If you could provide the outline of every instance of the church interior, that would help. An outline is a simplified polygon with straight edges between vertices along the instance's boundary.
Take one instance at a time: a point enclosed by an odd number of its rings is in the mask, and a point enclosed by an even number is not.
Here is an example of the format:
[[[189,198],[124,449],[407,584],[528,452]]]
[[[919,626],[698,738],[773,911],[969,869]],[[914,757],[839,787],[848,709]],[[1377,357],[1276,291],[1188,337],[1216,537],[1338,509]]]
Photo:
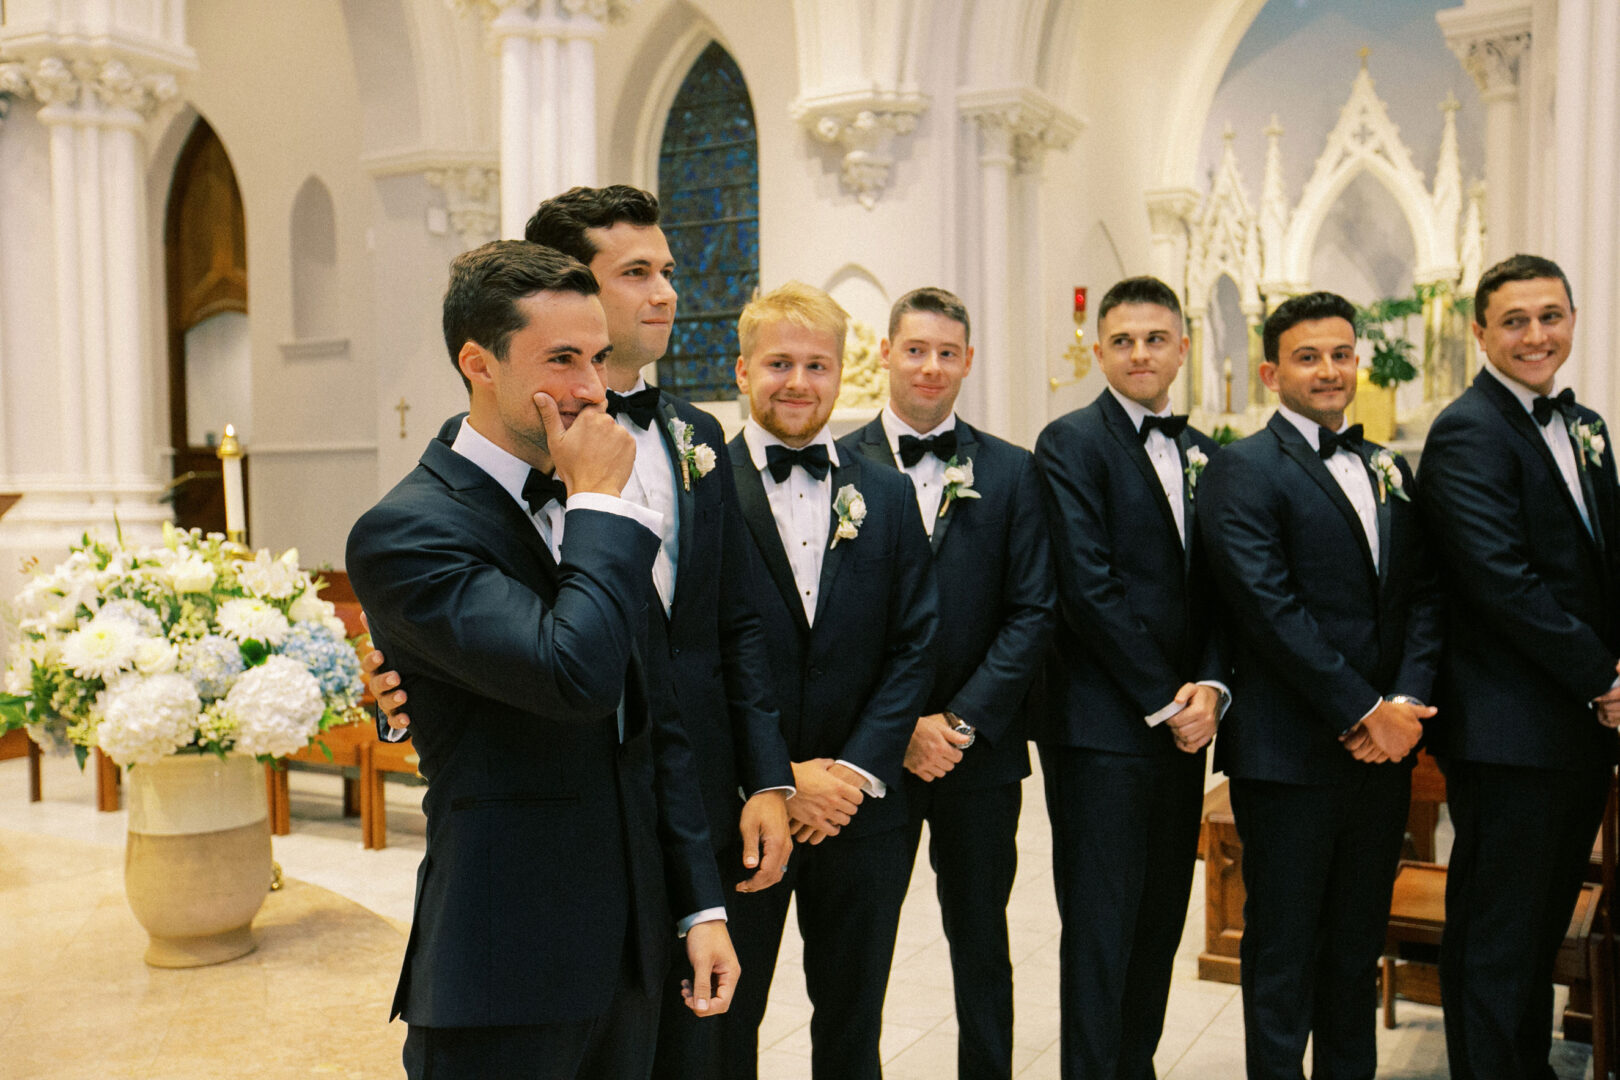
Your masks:
[[[1240,436],[1263,426],[1276,401],[1259,381],[1260,324],[1286,297],[1325,288],[1368,311],[1363,370],[1397,373],[1362,385],[1355,418],[1414,458],[1430,422],[1480,369],[1467,302],[1483,268],[1519,250],[1554,257],[1569,273],[1580,318],[1566,383],[1602,413],[1620,416],[1620,385],[1606,347],[1620,325],[1620,0],[508,0],[5,0],[0,5],[0,602],[8,645],[24,566],[56,563],[86,530],[151,541],[166,523],[224,530],[221,446],[229,429],[244,455],[246,540],[342,580],[345,539],[356,518],[409,471],[444,419],[468,407],[438,327],[448,261],[487,240],[519,236],[538,202],[576,185],[634,184],[659,195],[681,295],[670,353],[646,374],[739,431],[748,412],[735,387],[736,315],[755,293],[795,279],[827,290],[853,317],[834,434],[868,421],[886,396],[875,353],[894,299],[924,284],[952,289],[972,312],[976,362],[957,406],[964,419],[1028,448],[1045,424],[1097,397],[1094,304],[1116,279],[1153,273],[1179,292],[1193,345],[1173,400],[1202,430]],[[397,1076],[404,1025],[384,1023],[408,927],[424,824],[410,752],[308,751],[267,784],[281,883],[255,922],[256,952],[230,963],[178,972],[146,967],[121,876],[127,818],[115,765],[36,749],[16,730],[0,749],[0,1078]],[[1243,1075],[1243,1016],[1231,960],[1241,929],[1216,777],[1156,1071],[1174,1080]],[[956,1053],[950,970],[927,858],[920,858],[906,904],[885,1015],[884,1074],[900,1080],[950,1074]],[[1018,1077],[1058,1076],[1057,930],[1040,774],[1027,779],[1012,907]],[[1445,1076],[1442,1014],[1420,971],[1379,1040],[1381,1076]],[[778,976],[762,1036],[761,1076],[809,1077],[809,1006],[801,979]],[[1588,987],[1558,991],[1560,1077],[1593,1076]],[[1449,825],[1438,801],[1413,817],[1417,847],[1444,860]]]

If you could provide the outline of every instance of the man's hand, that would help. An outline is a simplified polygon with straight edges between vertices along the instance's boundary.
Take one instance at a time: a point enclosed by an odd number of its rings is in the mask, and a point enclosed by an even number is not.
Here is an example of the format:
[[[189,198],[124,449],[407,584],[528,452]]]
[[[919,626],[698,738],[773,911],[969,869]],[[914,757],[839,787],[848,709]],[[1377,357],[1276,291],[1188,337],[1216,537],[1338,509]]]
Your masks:
[[[580,412],[566,431],[554,399],[544,392],[536,392],[534,399],[544,429],[547,446],[556,477],[564,483],[570,495],[588,492],[619,496],[633,469],[635,454],[635,439],[601,408],[588,408]]]
[[[1359,722],[1351,731],[1341,737],[1340,741],[1356,760],[1366,763],[1383,763],[1390,760],[1373,742],[1364,725]]]
[[[1174,734],[1177,748],[1189,754],[1196,753],[1214,738],[1219,717],[1221,692],[1212,686],[1186,682],[1177,692],[1173,700],[1187,706],[1164,721]]]
[[[1407,702],[1381,701],[1372,713],[1365,717],[1361,724],[1374,745],[1391,761],[1400,762],[1415,746],[1423,734],[1422,720],[1435,716],[1438,710],[1434,707]]]
[[[396,730],[408,729],[410,722],[409,717],[401,709],[408,697],[403,690],[395,690],[400,684],[399,674],[391,670],[383,670],[385,659],[379,650],[372,648],[360,660],[366,684],[379,707],[384,713],[390,727]],[[360,618],[369,636],[369,623],[363,611]]]
[[[1620,686],[1617,686],[1592,701],[1592,705],[1600,723],[1607,727],[1613,728],[1620,727]],[[1620,673],[1620,663],[1616,664],[1616,670]]]
[[[843,826],[848,824],[864,798],[858,775],[825,757],[805,762],[793,762],[792,767],[797,794],[787,801],[787,809],[798,837],[803,825],[828,835],[836,835]]]
[[[904,757],[904,767],[925,781],[932,781],[946,775],[963,757],[963,749],[974,736],[958,734],[941,713],[919,717]]]
[[[693,978],[682,980],[681,995],[686,1006],[698,1016],[710,1016],[724,1013],[729,1007],[741,969],[724,921],[715,920],[696,924],[689,929],[685,938],[687,955],[693,970]]]
[[[784,874],[792,848],[792,840],[785,790],[763,791],[748,799],[743,807],[739,826],[742,838],[744,866],[754,870],[753,874],[737,884],[736,891],[746,893],[760,891],[778,883]]]

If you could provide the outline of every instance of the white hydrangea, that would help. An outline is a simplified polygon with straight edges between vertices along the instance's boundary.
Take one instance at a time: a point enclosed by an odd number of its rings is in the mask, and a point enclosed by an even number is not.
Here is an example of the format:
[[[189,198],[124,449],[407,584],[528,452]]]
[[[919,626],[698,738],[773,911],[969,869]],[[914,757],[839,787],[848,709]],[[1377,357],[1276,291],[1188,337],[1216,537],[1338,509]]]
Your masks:
[[[318,682],[300,663],[282,656],[271,656],[260,666],[250,669],[237,679],[224,701],[224,713],[237,727],[236,750],[253,755],[283,756],[304,748],[318,731],[325,706]]]
[[[101,718],[96,730],[96,742],[105,753],[120,765],[152,763],[189,744],[195,736],[201,704],[191,681],[178,674],[161,674],[149,677],[126,676],[108,687],[97,700]]]
[[[216,617],[219,628],[224,635],[239,641],[255,640],[270,645],[277,645],[285,638],[290,626],[286,616],[270,604],[254,598],[238,598],[227,601],[219,607]]]
[[[235,643],[218,635],[208,634],[184,646],[180,666],[197,688],[200,695],[208,700],[225,697],[235,678],[246,668],[239,646]]]
[[[62,642],[62,656],[65,666],[82,679],[109,679],[132,664],[141,636],[139,630],[129,621],[115,618],[102,621],[94,621],[66,636]]]
[[[143,636],[160,636],[163,632],[161,621],[155,611],[145,605],[135,600],[121,598],[108,601],[99,609],[91,624],[102,623],[116,618],[129,623]]]
[[[298,553],[296,547],[286,551],[280,559],[273,559],[266,550],[260,550],[251,562],[244,561],[237,566],[237,577],[241,584],[256,595],[276,599],[290,598],[305,583],[305,578],[298,565]]]

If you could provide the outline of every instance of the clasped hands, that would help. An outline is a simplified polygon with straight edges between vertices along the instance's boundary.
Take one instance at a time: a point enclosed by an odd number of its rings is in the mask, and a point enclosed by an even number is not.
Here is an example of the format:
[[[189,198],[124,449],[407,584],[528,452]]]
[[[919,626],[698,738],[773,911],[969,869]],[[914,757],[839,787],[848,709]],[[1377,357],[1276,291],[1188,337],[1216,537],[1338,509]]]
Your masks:
[[[1172,731],[1178,749],[1190,754],[1196,754],[1213,739],[1220,716],[1221,691],[1212,686],[1195,683],[1186,683],[1177,692],[1173,701],[1186,707],[1164,720],[1165,725]]]
[[[864,800],[863,778],[853,770],[827,757],[791,763],[797,793],[787,801],[787,809],[794,840],[815,845],[838,833],[844,825],[848,825]]]
[[[1412,702],[1397,701],[1381,701],[1376,708],[1349,731],[1340,736],[1340,741],[1357,761],[1369,763],[1399,762],[1416,746],[1423,733],[1422,721],[1437,714],[1437,708]]]
[[[1620,727],[1620,684],[1592,700],[1591,704],[1600,723],[1607,727],[1612,729]],[[1616,664],[1616,671],[1620,674],[1620,663]]]

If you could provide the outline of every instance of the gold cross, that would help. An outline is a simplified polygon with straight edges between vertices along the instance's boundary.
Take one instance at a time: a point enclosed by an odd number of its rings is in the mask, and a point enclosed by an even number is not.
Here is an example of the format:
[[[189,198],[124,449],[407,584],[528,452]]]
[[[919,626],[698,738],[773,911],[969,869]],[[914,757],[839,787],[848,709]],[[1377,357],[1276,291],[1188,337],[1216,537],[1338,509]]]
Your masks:
[[[402,440],[407,437],[406,419],[405,414],[411,408],[403,396],[393,410],[400,414],[400,425],[399,436]]]
[[[1370,47],[1363,45],[1359,50],[1358,55],[1360,59],[1361,67],[1364,71],[1367,67],[1367,62],[1371,52]]]

